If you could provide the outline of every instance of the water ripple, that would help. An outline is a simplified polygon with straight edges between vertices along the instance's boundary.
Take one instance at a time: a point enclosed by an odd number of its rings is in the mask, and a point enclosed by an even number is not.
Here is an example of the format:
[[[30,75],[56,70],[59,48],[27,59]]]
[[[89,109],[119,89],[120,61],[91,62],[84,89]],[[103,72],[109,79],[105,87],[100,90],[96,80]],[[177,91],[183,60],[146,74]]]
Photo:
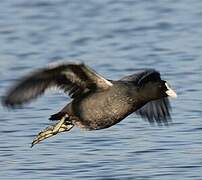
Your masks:
[[[52,138],[31,149],[29,145],[37,133],[47,126],[53,123],[48,120],[49,115],[58,112],[70,99],[61,93],[51,93],[33,103],[9,112],[0,106],[1,117],[0,124],[0,165],[1,169],[0,175],[4,180],[21,179],[106,179],[201,179],[202,145],[201,137],[202,133],[201,109],[202,101],[201,95],[202,59],[201,49],[202,45],[201,1],[195,1],[191,3],[187,1],[135,1],[131,0],[75,1],[58,0],[60,1],[38,0],[34,1],[20,0],[7,1],[2,0],[0,8],[1,13],[0,26],[0,55],[0,98],[7,91],[7,87],[30,70],[43,67],[52,62],[60,60],[67,62],[85,62],[101,74],[110,79],[119,79],[124,75],[128,75],[145,68],[154,68],[160,71],[164,79],[169,81],[178,94],[179,98],[171,101],[173,107],[172,116],[172,124],[168,127],[151,126],[135,115],[130,116],[115,126],[105,130],[90,132],[85,132],[75,129]]]

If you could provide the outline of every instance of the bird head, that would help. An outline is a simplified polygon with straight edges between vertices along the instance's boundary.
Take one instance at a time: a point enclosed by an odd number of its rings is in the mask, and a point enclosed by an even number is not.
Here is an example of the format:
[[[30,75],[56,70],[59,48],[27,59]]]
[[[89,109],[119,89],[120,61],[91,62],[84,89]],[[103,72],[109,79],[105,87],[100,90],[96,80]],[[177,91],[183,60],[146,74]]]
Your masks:
[[[156,81],[149,81],[143,84],[142,88],[141,86],[141,90],[150,100],[161,99],[159,98],[169,97],[176,98],[177,96],[176,92],[170,88],[167,82],[163,80],[160,80]]]

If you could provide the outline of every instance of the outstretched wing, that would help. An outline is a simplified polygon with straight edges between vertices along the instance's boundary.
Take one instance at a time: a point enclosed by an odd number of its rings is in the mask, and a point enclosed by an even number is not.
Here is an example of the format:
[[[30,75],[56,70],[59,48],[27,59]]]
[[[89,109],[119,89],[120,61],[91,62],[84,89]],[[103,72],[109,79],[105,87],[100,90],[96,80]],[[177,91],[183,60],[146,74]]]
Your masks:
[[[159,124],[163,124],[167,125],[169,120],[171,120],[170,112],[169,111],[171,107],[169,102],[168,98],[162,98],[157,100],[151,101],[144,105],[143,107],[136,111],[136,114],[140,115],[141,117],[146,119],[151,123],[157,122]]]
[[[109,88],[112,84],[110,81],[106,80],[84,64],[62,64],[52,67],[50,67],[38,70],[29,75],[22,78],[19,83],[12,87],[3,99],[3,105],[11,107],[19,106],[36,98],[41,95],[49,88],[54,87],[58,87],[66,92],[69,92],[70,97],[75,98],[87,92],[92,91],[97,89],[104,90]]]

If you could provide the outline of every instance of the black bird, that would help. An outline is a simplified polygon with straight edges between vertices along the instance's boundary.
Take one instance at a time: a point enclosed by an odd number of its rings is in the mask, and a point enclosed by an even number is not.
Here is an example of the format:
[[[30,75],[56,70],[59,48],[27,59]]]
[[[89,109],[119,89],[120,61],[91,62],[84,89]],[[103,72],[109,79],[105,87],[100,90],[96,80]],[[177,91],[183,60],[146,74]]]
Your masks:
[[[57,87],[69,93],[69,96],[73,99],[61,111],[51,116],[49,120],[59,120],[57,124],[48,127],[37,135],[37,137],[32,141],[32,146],[43,140],[60,132],[68,131],[75,126],[89,130],[95,130],[107,128],[119,122],[130,114],[135,112],[152,123],[156,122],[159,124],[167,124],[170,117],[169,111],[170,107],[168,96],[177,97],[176,93],[168,87],[166,81],[162,80],[159,72],[153,69],[147,69],[135,74],[128,76],[116,81],[114,80],[107,80],[85,65],[83,64],[61,64],[59,65],[51,66],[34,72],[29,75],[24,77],[21,81],[11,88],[3,98],[3,105],[11,108],[15,108],[36,98],[44,93],[48,88]]]

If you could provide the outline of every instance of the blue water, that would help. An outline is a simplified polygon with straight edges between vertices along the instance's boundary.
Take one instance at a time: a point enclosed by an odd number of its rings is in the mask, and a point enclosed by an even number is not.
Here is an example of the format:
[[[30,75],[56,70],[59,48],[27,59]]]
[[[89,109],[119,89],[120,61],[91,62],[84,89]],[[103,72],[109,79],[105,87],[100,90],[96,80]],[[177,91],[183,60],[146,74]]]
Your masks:
[[[171,102],[173,108],[172,115],[173,123],[168,127],[151,126],[140,118],[135,115],[130,116],[120,123],[108,129],[88,132],[74,128],[69,133],[62,133],[39,144],[31,149],[30,144],[35,135],[51,123],[48,119],[49,115],[61,109],[69,100],[63,93],[57,92],[49,93],[21,109],[10,111],[0,106],[0,179],[4,180],[17,179],[47,179],[52,180],[59,179],[63,180],[72,179],[135,179],[140,180],[149,179],[154,180],[187,179],[202,180],[202,98],[201,94],[202,80],[202,0],[167,0],[163,1],[157,0],[150,1],[124,0],[87,0],[83,1],[75,0],[36,0],[32,1],[24,0],[0,0],[0,97],[5,93],[7,88],[21,76],[34,69],[45,66],[50,63],[60,60],[67,62],[84,62],[106,77],[113,79],[118,79],[125,75],[131,74],[138,68],[155,68],[161,72],[163,78],[169,82],[178,94],[178,99]]]

